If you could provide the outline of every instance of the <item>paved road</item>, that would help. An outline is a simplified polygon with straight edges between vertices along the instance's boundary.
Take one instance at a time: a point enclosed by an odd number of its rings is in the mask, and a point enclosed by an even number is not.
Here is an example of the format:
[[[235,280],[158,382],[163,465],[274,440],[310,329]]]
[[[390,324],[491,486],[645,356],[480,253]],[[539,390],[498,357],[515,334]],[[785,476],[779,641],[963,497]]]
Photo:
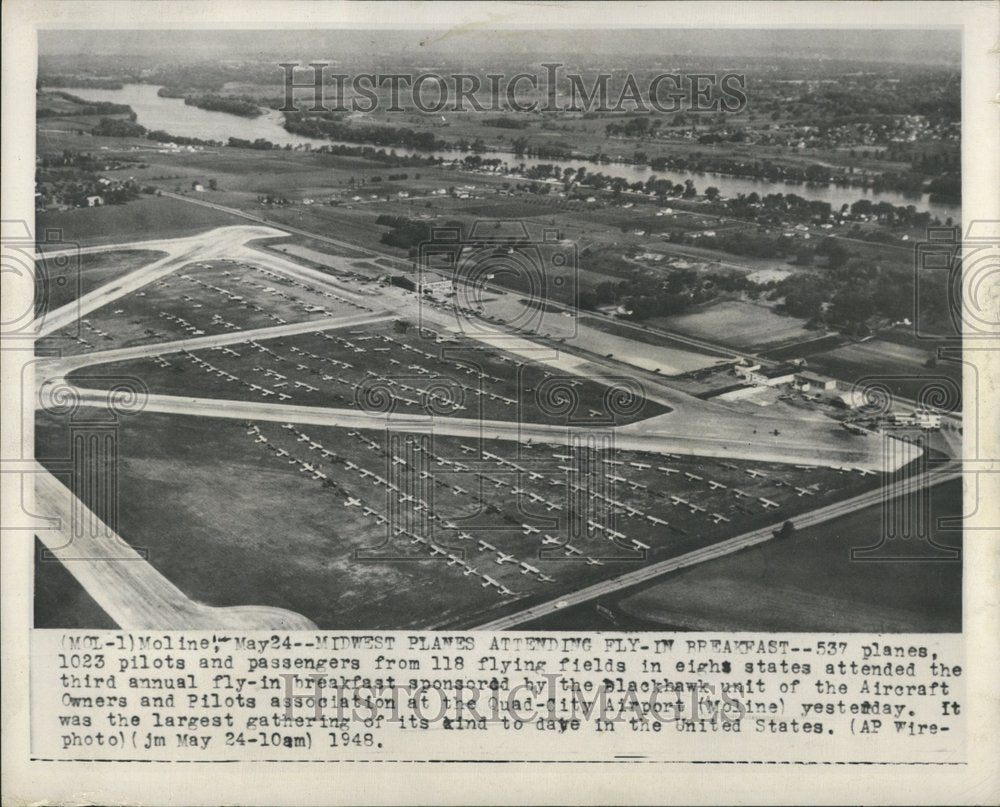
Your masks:
[[[55,519],[58,528],[37,530],[38,539],[62,562],[99,606],[124,630],[196,630],[221,629],[244,630],[316,630],[315,623],[297,613],[276,607],[260,606],[213,607],[193,601],[158,571],[122,538],[105,525],[57,479],[39,464],[35,473],[35,509],[43,517]],[[145,535],[132,535],[133,542],[138,545],[155,546],[156,535],[152,533]]]
[[[781,527],[778,523],[637,570],[590,586],[548,602],[493,620],[470,629],[489,631],[510,629],[522,624],[650,580],[669,573],[727,555],[745,548],[773,540],[775,530]],[[916,481],[911,478],[796,517],[794,521],[797,529],[816,525],[880,503],[885,499],[912,491]],[[935,485],[961,477],[960,471],[946,470],[924,475],[923,484]]]

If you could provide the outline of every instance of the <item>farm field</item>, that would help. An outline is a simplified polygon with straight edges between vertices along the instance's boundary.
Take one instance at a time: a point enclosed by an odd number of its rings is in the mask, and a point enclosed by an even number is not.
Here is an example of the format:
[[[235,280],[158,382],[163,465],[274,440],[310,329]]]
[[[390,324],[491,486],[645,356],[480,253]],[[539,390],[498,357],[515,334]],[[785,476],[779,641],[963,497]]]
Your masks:
[[[619,603],[620,610],[652,627],[658,624],[693,630],[910,632],[908,631],[957,632],[962,628],[961,586],[962,564],[958,561],[890,562],[851,561],[850,549],[877,545],[883,524],[876,507],[804,530],[788,539],[774,541],[675,574]],[[950,482],[933,489],[931,501],[932,525],[941,517],[961,514],[961,482]],[[961,531],[935,528],[930,532],[936,542],[948,546],[961,545]],[[927,544],[910,540],[906,548],[927,555]]]
[[[244,224],[245,220],[228,213],[193,205],[166,197],[143,197],[127,204],[41,213],[36,216],[36,232],[41,233],[53,228],[62,230],[62,240],[82,246],[100,245],[186,236],[222,226]]]
[[[651,320],[650,324],[683,334],[717,343],[731,345],[736,348],[751,351],[794,341],[815,338],[821,334],[806,329],[802,320],[776,314],[764,306],[742,301],[730,300],[710,304],[699,310],[689,313]]]
[[[875,478],[821,468],[806,470],[787,465],[648,456],[641,453],[496,442],[470,443],[459,438],[424,436],[142,413],[123,417],[118,437],[118,532],[134,546],[147,549],[149,562],[196,601],[211,605],[266,605],[294,610],[327,629],[469,627],[509,608],[520,608],[649,562],[655,562],[870,488]],[[65,452],[67,422],[62,418],[41,412],[36,423],[37,455],[42,463]]]

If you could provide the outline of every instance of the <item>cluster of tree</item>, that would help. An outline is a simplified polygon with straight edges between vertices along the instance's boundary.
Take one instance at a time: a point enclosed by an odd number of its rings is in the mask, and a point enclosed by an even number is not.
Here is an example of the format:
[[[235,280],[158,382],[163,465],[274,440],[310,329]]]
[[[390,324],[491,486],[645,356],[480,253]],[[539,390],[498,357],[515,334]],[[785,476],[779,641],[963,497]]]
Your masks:
[[[868,86],[862,93],[853,87],[836,84],[829,84],[803,94],[800,101],[811,108],[811,118],[833,118],[849,115],[922,115],[929,118],[950,121],[961,121],[961,95],[952,81],[936,82],[928,81],[926,77],[911,73],[886,86]]]
[[[242,148],[260,150],[270,150],[276,148],[281,148],[270,141],[263,138],[258,138],[254,141],[233,137],[229,137],[227,143],[228,146],[234,148]]]
[[[530,125],[530,121],[507,117],[500,117],[496,118],[486,118],[481,121],[482,125],[495,128],[514,129],[525,129]]]
[[[611,122],[604,128],[608,137],[616,136],[638,138],[653,136],[662,124],[662,119],[652,119],[648,116],[634,116],[621,123]]]
[[[478,154],[472,154],[467,156],[463,159],[463,163],[466,167],[473,168],[487,168],[496,169],[504,162],[499,158],[484,158]]]
[[[391,228],[379,238],[382,243],[410,251],[421,244],[429,242],[432,235],[431,225],[425,221],[409,219],[405,217],[382,214],[376,220],[376,224]]]
[[[771,294],[772,299],[781,301],[779,310],[815,323],[839,329],[856,336],[866,335],[881,325],[915,319],[914,275],[911,271],[883,267],[858,258],[853,258],[819,272],[795,273],[777,283]],[[921,295],[918,304],[921,325],[935,331],[951,330],[946,294]],[[929,284],[941,289],[947,287],[944,276],[930,280]]]
[[[79,97],[63,91],[55,91],[51,93],[75,104],[75,108],[68,110],[60,110],[48,108],[39,108],[36,113],[38,118],[92,115],[128,115],[134,120],[136,116],[130,106],[108,102],[100,102],[88,101]]]
[[[119,79],[89,76],[52,74],[47,73],[39,76],[38,85],[53,87],[67,87],[118,90],[123,89],[123,84]]]
[[[107,118],[101,118],[100,122],[90,131],[94,136],[98,136],[122,138],[127,137],[140,138],[163,143],[174,143],[178,145],[205,146],[221,146],[218,141],[173,135],[162,130],[148,130],[142,125],[130,120],[126,120]]]
[[[673,268],[665,274],[661,272],[651,273],[635,265],[614,260],[616,280],[604,281],[581,291],[579,298],[580,308],[592,310],[609,305],[621,307],[623,318],[641,321],[655,317],[679,314],[696,305],[709,302],[722,294],[742,290],[753,285],[742,273],[700,273],[692,269]],[[607,267],[610,256],[603,250],[589,256],[581,256],[581,266]]]
[[[243,117],[253,118],[261,115],[262,111],[253,100],[246,97],[223,96],[209,93],[210,94],[190,95],[184,96],[185,104],[211,111],[219,111]]]
[[[38,164],[40,169],[70,167],[90,172],[119,170],[126,168],[145,168],[146,164],[134,160],[117,157],[113,158],[105,156],[95,157],[91,152],[81,152],[69,149],[65,149],[58,153],[42,153],[38,158]]]
[[[95,136],[114,137],[118,138],[131,137],[145,138],[148,129],[132,120],[127,120],[111,118],[102,118],[99,122],[90,132]]]
[[[390,146],[397,146],[428,150],[446,149],[449,145],[431,132],[420,132],[405,127],[383,126],[355,126],[329,116],[321,116],[298,112],[286,112],[285,117],[284,128],[291,133],[313,137]]]
[[[927,187],[928,192],[932,201],[950,202],[957,203],[961,203],[961,175],[957,173],[952,173],[939,176],[930,182]]]
[[[577,156],[575,147],[571,144],[558,141],[540,144],[533,144],[525,137],[516,137],[511,142],[512,150],[516,155],[534,157],[542,159],[572,159]]]

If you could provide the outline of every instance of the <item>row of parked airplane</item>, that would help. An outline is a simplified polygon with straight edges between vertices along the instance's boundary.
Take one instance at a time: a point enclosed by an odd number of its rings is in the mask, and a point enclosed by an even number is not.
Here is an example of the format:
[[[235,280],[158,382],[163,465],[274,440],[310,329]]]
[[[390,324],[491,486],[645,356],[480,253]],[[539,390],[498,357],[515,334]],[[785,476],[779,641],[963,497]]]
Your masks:
[[[255,437],[254,442],[261,445],[275,454],[276,458],[287,458],[288,465],[299,465],[299,473],[306,473],[311,474],[313,480],[328,480],[327,474],[312,464],[290,454],[288,450],[279,447],[262,434],[257,424],[249,424],[245,434]]]
[[[354,300],[335,293],[326,289],[321,289],[304,282],[298,280],[291,276],[287,276],[259,267],[246,264],[240,264],[242,267],[251,269],[260,273],[274,280],[278,280],[293,286],[301,288],[309,293],[321,296],[341,302],[362,310],[370,311],[370,308],[358,303]]]
[[[206,333],[203,329],[197,327],[186,319],[182,317],[165,312],[160,311],[158,316],[178,325],[191,336],[200,336]]]

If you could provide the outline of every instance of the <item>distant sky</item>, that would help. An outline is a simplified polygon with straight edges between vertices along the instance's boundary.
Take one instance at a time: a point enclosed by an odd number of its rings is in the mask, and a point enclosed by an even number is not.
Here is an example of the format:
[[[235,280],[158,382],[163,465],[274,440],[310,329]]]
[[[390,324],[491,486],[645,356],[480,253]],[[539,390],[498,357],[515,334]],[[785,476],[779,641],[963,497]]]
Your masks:
[[[465,59],[484,55],[550,57],[671,56],[813,57],[913,63],[959,61],[961,36],[956,29],[915,30],[689,29],[594,29],[562,30],[460,29],[394,30],[148,31],[43,31],[39,33],[40,56],[75,55],[145,55],[160,60],[248,59],[277,56],[297,61],[312,58],[326,59],[409,55],[418,63],[422,55]]]

